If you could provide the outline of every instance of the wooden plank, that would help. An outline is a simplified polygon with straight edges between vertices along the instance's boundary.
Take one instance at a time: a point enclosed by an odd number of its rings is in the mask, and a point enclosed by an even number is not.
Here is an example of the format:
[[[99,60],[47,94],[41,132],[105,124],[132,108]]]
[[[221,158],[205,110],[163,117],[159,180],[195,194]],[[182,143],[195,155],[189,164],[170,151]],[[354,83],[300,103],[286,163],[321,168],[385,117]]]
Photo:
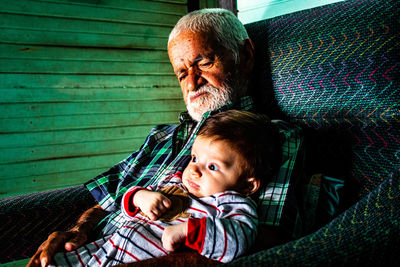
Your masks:
[[[140,125],[154,125],[166,123],[172,124],[173,123],[177,123],[179,112],[171,112],[167,111],[162,113],[158,112],[134,113],[108,114],[71,115],[61,116],[38,117],[26,118],[5,118],[0,121],[0,133],[36,132],[43,131],[68,130],[73,129],[84,129],[110,127]]]
[[[23,118],[34,118],[44,116],[70,116],[96,114],[106,114],[108,115],[115,114],[127,113],[166,112],[170,111],[181,112],[184,108],[183,102],[180,98],[175,100],[140,100],[118,101],[87,101],[79,102],[57,103],[46,103],[0,104],[0,119]]]
[[[177,0],[173,1],[169,0],[160,0],[162,1],[155,0],[151,1],[145,0],[137,0],[133,1],[119,0],[106,1],[100,2],[96,0],[88,0],[84,1],[80,0],[69,0],[68,3],[69,5],[84,6],[96,6],[94,7],[102,6],[103,8],[112,9],[134,10],[139,11],[148,11],[172,14],[184,14],[187,12],[186,8],[186,4],[187,0]],[[66,0],[33,0],[36,2],[52,3],[65,4]]]
[[[164,12],[164,8],[156,10],[144,7],[137,9],[132,9],[112,7],[96,4],[98,5],[79,5],[63,2],[53,2],[48,1],[44,2],[36,1],[12,1],[8,3],[4,2],[0,2],[0,9],[2,13],[55,17],[62,18],[69,18],[92,21],[105,21],[125,23],[130,23],[152,25],[160,25],[173,27],[177,20],[181,17],[184,12],[177,12],[173,10],[169,12]],[[178,8],[175,4],[175,10]]]
[[[140,50],[130,49],[108,49],[92,47],[83,49],[79,47],[67,47],[37,46],[32,46],[9,44],[0,44],[0,57],[5,59],[9,58],[16,59],[39,59],[44,60],[48,59],[67,60],[78,60],[101,61],[120,61],[133,62],[170,63],[166,47],[165,50],[148,50],[144,49]]]
[[[47,15],[23,14],[3,12],[1,9],[0,14],[0,26],[4,28],[15,29],[27,29],[39,31],[54,31],[83,33],[87,32],[98,33],[109,33],[124,34],[134,36],[154,36],[165,37],[169,35],[169,33],[179,17],[175,17],[170,25],[166,21],[159,24],[150,25],[147,23],[142,23],[136,20],[135,16],[133,20],[128,21],[120,20],[111,21],[104,20],[83,18],[65,17],[55,15],[52,13],[47,13]],[[163,16],[161,16],[157,19],[157,15],[148,16],[149,20],[164,20]]]
[[[38,177],[47,175],[49,179],[58,174],[82,171],[93,169],[101,169],[106,170],[126,157],[136,150],[133,150],[128,152],[117,154],[95,155],[91,156],[70,158],[55,159],[39,161],[35,161],[20,163],[0,165],[0,173],[4,174],[1,178],[2,182],[4,180],[17,181],[16,179],[32,180],[32,182],[36,182],[37,178]],[[70,179],[74,179],[72,176]]]
[[[166,49],[167,39],[172,26],[186,11],[186,0],[165,1],[121,0],[104,1],[90,0],[22,0],[8,3],[0,2],[0,169],[4,185],[0,190],[0,197],[17,194],[41,191],[80,184],[106,170],[138,148],[154,125],[168,123],[178,123],[178,113],[185,109],[178,83],[170,65]]]
[[[49,102],[65,102],[88,101],[119,101],[142,100],[181,100],[182,96],[180,88],[168,87],[163,88],[56,88],[34,88],[30,89],[26,88],[8,88],[6,89],[0,88],[0,103],[26,103]]]
[[[108,170],[111,166],[118,162],[110,162],[108,167],[92,169],[88,170],[76,171],[62,173],[58,173],[43,175],[35,175],[27,177],[21,178],[12,178],[9,180],[4,181],[4,186],[0,188],[0,198],[24,194],[32,193],[57,189],[78,185],[82,185],[86,182],[100,174]]]
[[[69,60],[40,60],[24,59],[0,58],[0,72],[3,73],[50,74],[75,74],[118,75],[156,75],[169,74],[171,70],[171,66],[170,63],[162,63],[158,62],[154,63],[146,62],[107,61]]]
[[[16,261],[4,263],[2,263],[2,267],[17,267],[26,266],[29,262],[30,258],[28,259],[18,260]]]
[[[15,148],[32,147],[40,145],[43,146],[68,144],[90,142],[98,142],[116,139],[142,139],[142,142],[154,125],[148,125],[144,126],[134,126],[114,127],[104,128],[84,129],[80,129],[64,131],[31,132],[6,134],[0,134],[0,149],[11,148]]]
[[[171,70],[171,74],[165,75],[66,75],[68,74],[62,75],[38,74],[33,75],[21,74],[4,74],[0,73],[0,88],[62,88],[102,88],[106,89],[119,88],[144,88],[175,87],[179,88],[179,84],[175,75]]]
[[[110,162],[110,167],[87,170],[70,172],[68,173],[58,173],[45,175],[41,175],[22,178],[14,178],[4,182],[4,186],[0,190],[0,198],[17,195],[51,190],[63,188],[77,185],[81,185],[100,174],[108,170],[115,162],[113,163]]]
[[[39,144],[28,147],[5,148],[1,149],[2,153],[0,153],[0,165],[32,162],[39,161],[57,159],[76,157],[81,157],[114,154],[129,153],[138,149],[143,143],[145,136],[133,139],[132,138],[124,139],[119,139],[90,142],[66,143],[62,144],[46,145]]]
[[[164,50],[167,45],[167,37],[147,36],[139,36],[114,33],[101,33],[62,31],[56,30],[52,31],[40,30],[40,31],[28,29],[13,29],[0,27],[0,43],[26,44],[33,45],[49,45],[62,46],[95,47],[109,47],[147,49],[155,49]]]

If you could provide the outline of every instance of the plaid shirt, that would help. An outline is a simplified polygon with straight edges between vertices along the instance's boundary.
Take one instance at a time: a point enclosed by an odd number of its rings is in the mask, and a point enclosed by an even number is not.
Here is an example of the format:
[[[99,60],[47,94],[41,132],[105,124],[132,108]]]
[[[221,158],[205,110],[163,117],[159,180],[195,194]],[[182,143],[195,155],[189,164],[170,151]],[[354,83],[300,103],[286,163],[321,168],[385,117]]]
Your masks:
[[[198,131],[205,120],[212,114],[226,110],[232,109],[249,110],[253,109],[253,100],[249,97],[244,97],[235,105],[229,104],[214,112],[206,112],[199,123],[194,122],[186,112],[180,114],[180,125],[158,125],[152,129],[141,148],[103,174],[91,180],[85,184],[98,203],[107,211],[111,212],[100,224],[103,234],[115,231],[121,224],[117,218],[121,211],[121,198],[128,189],[134,186],[145,187],[159,183],[161,179],[184,169],[190,160],[191,148]],[[287,208],[290,198],[287,197],[293,180],[292,173],[297,154],[301,146],[301,137],[297,128],[291,128],[289,124],[281,121],[276,121],[285,139],[283,147],[283,164],[279,172],[261,193],[259,199],[259,214],[260,224],[276,226],[285,225],[287,232],[293,232],[297,209],[290,203],[291,207]],[[281,223],[283,217],[287,218],[290,222]],[[285,216],[285,212],[290,213]]]

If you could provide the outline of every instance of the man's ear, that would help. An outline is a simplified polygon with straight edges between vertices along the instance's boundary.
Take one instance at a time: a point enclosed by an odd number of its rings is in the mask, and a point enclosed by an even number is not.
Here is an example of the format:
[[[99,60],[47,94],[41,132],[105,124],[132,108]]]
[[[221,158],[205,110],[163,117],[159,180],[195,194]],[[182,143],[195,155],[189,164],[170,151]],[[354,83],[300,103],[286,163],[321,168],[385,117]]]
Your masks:
[[[261,184],[260,180],[255,178],[256,177],[249,177],[251,178],[247,178],[247,185],[248,185],[246,194],[250,195],[254,193],[260,188]]]
[[[249,73],[252,71],[254,64],[254,45],[251,39],[247,38],[248,39],[243,40],[243,44],[240,50],[240,70],[245,73]]]

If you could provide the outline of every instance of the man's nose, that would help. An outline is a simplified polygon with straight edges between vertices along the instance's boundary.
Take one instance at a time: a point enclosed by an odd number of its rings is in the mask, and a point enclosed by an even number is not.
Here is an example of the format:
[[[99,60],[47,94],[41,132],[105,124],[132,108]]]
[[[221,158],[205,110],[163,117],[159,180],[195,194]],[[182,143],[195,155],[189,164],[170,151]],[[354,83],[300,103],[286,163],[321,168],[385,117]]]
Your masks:
[[[187,80],[187,89],[190,91],[196,91],[201,84],[202,86],[203,80],[203,79],[201,75],[202,74],[200,70],[195,66],[193,66],[188,69]]]

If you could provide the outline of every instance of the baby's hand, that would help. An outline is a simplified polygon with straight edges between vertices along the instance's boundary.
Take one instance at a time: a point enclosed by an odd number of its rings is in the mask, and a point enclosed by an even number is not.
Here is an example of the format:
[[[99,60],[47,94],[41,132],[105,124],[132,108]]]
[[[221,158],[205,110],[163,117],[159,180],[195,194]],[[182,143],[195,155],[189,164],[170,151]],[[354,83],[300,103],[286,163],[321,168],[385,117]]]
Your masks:
[[[160,193],[146,190],[141,190],[136,192],[134,196],[133,202],[134,206],[138,207],[147,217],[154,221],[158,219],[165,211],[171,207],[171,201],[167,197]]]
[[[181,223],[166,227],[163,233],[162,238],[162,243],[164,248],[169,251],[174,251],[178,249],[181,245],[181,244],[185,242],[187,233],[187,222],[182,222],[184,223]]]

